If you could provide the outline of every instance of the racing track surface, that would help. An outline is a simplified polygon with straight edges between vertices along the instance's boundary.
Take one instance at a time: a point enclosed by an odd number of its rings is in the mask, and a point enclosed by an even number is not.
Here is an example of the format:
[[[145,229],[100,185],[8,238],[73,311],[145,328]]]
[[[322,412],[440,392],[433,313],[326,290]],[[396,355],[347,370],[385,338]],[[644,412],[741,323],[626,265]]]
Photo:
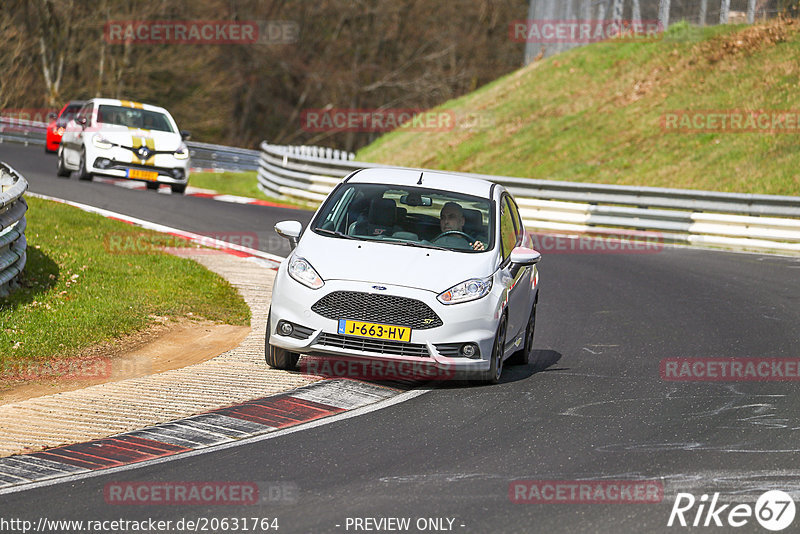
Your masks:
[[[80,481],[0,496],[0,515],[5,518],[98,520],[103,519],[170,519],[206,517],[278,517],[281,532],[356,532],[345,528],[347,517],[412,517],[449,517],[456,532],[676,532],[690,529],[666,526],[677,491],[699,495],[719,492],[721,503],[753,503],[767,488],[788,491],[800,505],[800,405],[797,382],[667,382],[660,378],[659,361],[673,357],[797,357],[800,338],[800,259],[670,248],[651,254],[546,254],[540,266],[541,295],[535,344],[545,369],[507,368],[501,385],[480,387],[448,383],[416,398],[375,412],[251,444]],[[32,191],[78,201],[191,231],[259,231],[265,244],[274,222],[286,218],[308,219],[309,214],[266,207],[233,205],[200,198],[180,198],[54,177],[55,157],[43,155],[41,149],[2,143],[0,157],[27,176]],[[298,487],[297,500],[248,506],[122,506],[105,504],[102,488],[109,482],[193,481],[278,481]],[[509,501],[509,482],[520,479],[568,480],[585,479],[653,479],[662,481],[666,494],[661,504],[519,504]],[[738,532],[767,532],[752,519]],[[729,531],[711,527],[691,530]],[[686,517],[693,520],[696,506]]]

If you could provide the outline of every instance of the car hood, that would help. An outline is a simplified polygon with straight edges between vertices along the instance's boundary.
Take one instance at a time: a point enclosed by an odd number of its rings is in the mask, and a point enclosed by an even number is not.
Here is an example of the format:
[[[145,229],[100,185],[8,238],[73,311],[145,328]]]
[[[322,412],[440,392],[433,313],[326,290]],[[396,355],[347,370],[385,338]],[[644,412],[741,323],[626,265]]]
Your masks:
[[[384,243],[320,236],[307,229],[303,235],[294,254],[306,259],[324,280],[337,280],[360,281],[379,284],[404,286],[440,293],[465,280],[489,276],[496,268],[496,254],[494,250],[480,253],[456,252]]]
[[[168,132],[121,127],[119,128],[104,128],[95,131],[113,143],[127,147],[140,146],[150,146],[154,149],[160,151],[177,151],[181,143],[181,138],[179,134]],[[152,140],[152,145],[148,145],[148,140]]]

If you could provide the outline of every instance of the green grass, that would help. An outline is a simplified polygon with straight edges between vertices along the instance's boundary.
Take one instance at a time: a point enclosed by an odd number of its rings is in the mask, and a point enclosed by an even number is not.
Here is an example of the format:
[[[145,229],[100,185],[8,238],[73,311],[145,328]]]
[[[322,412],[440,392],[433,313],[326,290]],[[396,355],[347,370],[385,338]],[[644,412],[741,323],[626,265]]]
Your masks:
[[[554,180],[701,189],[733,192],[800,195],[798,134],[738,133],[684,133],[663,131],[660,120],[665,112],[680,110],[800,110],[800,23],[787,24],[775,21],[757,26],[719,26],[697,29],[682,22],[672,27],[664,39],[653,42],[625,43],[602,43],[578,48],[529,65],[471,93],[436,108],[474,114],[484,118],[484,127],[458,128],[448,132],[391,132],[360,151],[356,159],[388,164]]]
[[[176,257],[157,250],[158,245],[187,246],[186,242],[81,211],[75,208],[30,197],[27,218],[28,259],[22,280],[22,287],[5,299],[0,299],[0,364],[7,366],[16,361],[44,360],[75,355],[87,348],[146,328],[158,317],[195,317],[235,325],[249,325],[250,310],[238,292],[225,280],[191,260]]]
[[[257,186],[257,173],[253,171],[243,171],[241,172],[224,172],[220,173],[206,172],[191,173],[189,177],[189,185],[200,188],[209,189],[225,194],[265,200],[271,202],[304,208],[309,205],[297,201],[268,196],[263,193]]]

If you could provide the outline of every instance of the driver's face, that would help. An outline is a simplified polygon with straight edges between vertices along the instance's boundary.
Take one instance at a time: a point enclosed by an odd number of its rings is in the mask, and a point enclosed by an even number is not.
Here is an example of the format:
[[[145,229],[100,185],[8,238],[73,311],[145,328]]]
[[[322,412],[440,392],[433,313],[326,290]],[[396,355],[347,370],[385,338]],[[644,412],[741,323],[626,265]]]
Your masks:
[[[440,226],[442,232],[451,231],[462,231],[465,221],[463,214],[456,208],[449,206],[445,206],[440,213]]]

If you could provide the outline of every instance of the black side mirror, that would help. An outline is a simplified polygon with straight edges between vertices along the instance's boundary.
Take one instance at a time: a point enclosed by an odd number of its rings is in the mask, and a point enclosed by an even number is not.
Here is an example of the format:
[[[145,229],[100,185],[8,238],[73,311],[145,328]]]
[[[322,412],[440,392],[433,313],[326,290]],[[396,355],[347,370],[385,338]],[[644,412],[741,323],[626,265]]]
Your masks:
[[[189,131],[185,130],[181,130],[180,133],[182,140],[188,140],[191,138],[191,134]]]
[[[87,118],[83,116],[76,118],[76,123],[80,125],[81,127],[85,127],[87,123]]]
[[[55,120],[57,117],[57,113],[53,112],[49,112],[47,116],[49,120]]]

